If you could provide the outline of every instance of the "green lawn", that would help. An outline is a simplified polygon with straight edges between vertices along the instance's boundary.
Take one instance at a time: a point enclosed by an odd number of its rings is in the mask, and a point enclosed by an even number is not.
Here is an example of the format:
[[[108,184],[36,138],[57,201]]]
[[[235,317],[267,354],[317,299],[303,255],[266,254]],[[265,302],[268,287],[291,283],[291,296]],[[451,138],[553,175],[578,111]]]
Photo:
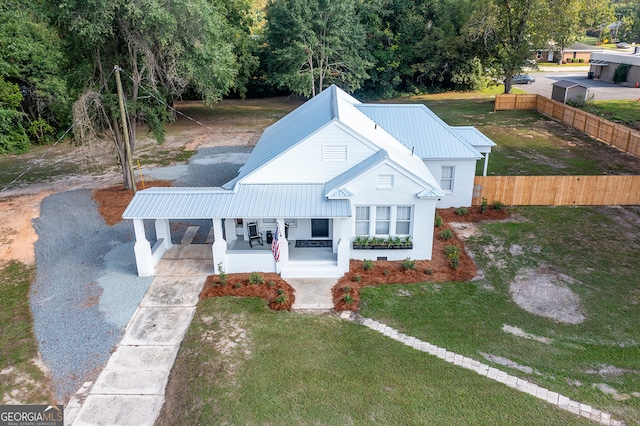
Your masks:
[[[588,102],[582,109],[593,114],[598,115],[611,121],[617,122],[635,129],[640,129],[640,101],[634,100],[613,100],[609,101],[600,101]]]
[[[362,326],[333,317],[268,311],[262,300],[221,298],[201,302],[177,358],[167,390],[167,402],[158,425],[242,424],[405,425],[443,424],[450,425],[521,425],[592,424],[540,400],[411,348]]]
[[[482,354],[493,354],[534,370],[531,374],[498,365],[513,374],[612,414],[630,424],[640,424],[640,321],[640,239],[640,207],[606,208],[531,207],[517,209],[514,220],[480,225],[482,232],[468,242],[478,266],[485,274],[479,279],[469,283],[429,284],[368,288],[363,291],[361,314],[387,323],[403,332],[473,358],[488,362]],[[518,288],[510,285],[526,276],[539,280],[539,287],[531,287],[540,293],[554,284],[570,289],[579,298],[578,309],[587,318],[579,324],[564,323],[525,311],[512,300],[511,292]],[[503,331],[503,325],[517,327],[527,333],[550,340],[546,343],[516,336]],[[566,305],[551,303],[546,312],[562,312]],[[549,299],[553,302],[564,295],[554,287]],[[608,394],[598,388],[613,392]],[[398,296],[409,293],[409,297]]]
[[[37,367],[34,361],[38,359],[38,349],[32,326],[33,322],[29,304],[29,289],[35,273],[35,269],[17,262],[13,262],[0,269],[0,343],[0,395],[4,397],[10,396],[13,404],[38,404],[49,403],[53,400],[49,381],[41,369]]]

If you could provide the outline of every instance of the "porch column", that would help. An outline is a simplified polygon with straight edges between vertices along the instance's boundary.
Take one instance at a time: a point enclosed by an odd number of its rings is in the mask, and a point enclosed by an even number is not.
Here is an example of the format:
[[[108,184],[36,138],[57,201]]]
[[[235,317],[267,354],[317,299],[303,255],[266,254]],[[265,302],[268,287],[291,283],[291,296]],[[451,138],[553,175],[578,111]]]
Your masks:
[[[351,226],[352,221],[351,218],[342,218],[338,219],[333,219],[339,221],[339,226],[335,228],[339,229],[339,240],[337,250],[337,260],[338,268],[345,273],[349,271],[350,264],[351,244],[352,229]]]
[[[172,247],[171,235],[169,223],[169,219],[156,219],[155,224],[156,236],[158,241],[162,240],[162,247],[166,250]]]
[[[214,238],[214,242],[212,248],[213,253],[214,269],[214,274],[220,274],[219,267],[221,265],[225,272],[227,271],[226,264],[226,254],[227,246],[226,242],[223,237],[222,218],[213,218]]]
[[[487,174],[488,164],[489,152],[487,152],[486,154],[485,152],[484,163],[483,172],[483,176],[486,176]]]
[[[154,267],[151,246],[148,240],[146,239],[146,235],[144,227],[143,219],[133,219],[136,242],[134,248],[137,270],[140,277],[152,276],[154,272]]]
[[[286,238],[285,225],[284,218],[277,218],[278,229],[280,235],[278,236],[279,242],[280,258],[279,262],[276,262],[276,272],[281,273],[283,268],[287,265],[289,258],[289,252],[288,241]]]

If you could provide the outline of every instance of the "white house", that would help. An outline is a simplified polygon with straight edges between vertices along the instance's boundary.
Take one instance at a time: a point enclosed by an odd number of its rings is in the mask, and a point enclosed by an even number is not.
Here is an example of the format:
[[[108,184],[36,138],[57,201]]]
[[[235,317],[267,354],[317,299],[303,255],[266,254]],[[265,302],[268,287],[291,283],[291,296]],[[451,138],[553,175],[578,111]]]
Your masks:
[[[423,105],[364,105],[335,86],[331,86],[265,130],[237,177],[220,188],[155,188],[138,191],[122,217],[133,220],[136,238],[135,251],[138,273],[142,276],[152,275],[156,264],[172,243],[169,220],[212,219],[214,239],[212,250],[216,274],[220,265],[227,272],[279,272],[284,277],[323,276],[341,276],[349,270],[349,259],[431,259],[436,205],[470,205],[476,160],[483,156],[473,146],[473,141],[488,154],[492,143],[471,128],[450,128]],[[279,229],[277,262],[265,237]],[[147,239],[144,220],[154,220],[156,233],[154,245]],[[361,247],[353,243],[364,239],[377,244],[376,249],[370,244]],[[263,244],[252,238],[252,229],[261,232]]]

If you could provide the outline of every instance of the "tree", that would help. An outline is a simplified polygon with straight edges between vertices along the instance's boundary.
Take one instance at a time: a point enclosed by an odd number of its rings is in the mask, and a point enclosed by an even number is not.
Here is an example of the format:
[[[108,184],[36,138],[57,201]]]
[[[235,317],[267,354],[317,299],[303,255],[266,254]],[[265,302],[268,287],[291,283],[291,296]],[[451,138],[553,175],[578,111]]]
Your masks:
[[[362,83],[368,76],[366,70],[371,65],[363,48],[365,44],[365,33],[357,14],[355,0],[272,0],[267,4],[266,13],[267,21],[266,40],[269,57],[267,67],[269,78],[279,87],[288,89],[305,96],[314,96],[332,83],[340,85],[344,90],[352,92],[360,87]]]
[[[545,18],[543,22],[547,25],[547,30],[550,38],[559,49],[558,64],[562,63],[565,48],[578,40],[585,34],[586,26],[585,22],[582,18],[586,12],[586,4],[585,0],[553,0],[547,2],[547,9],[545,12]]]
[[[36,11],[33,4],[20,4],[10,1],[0,5],[0,93],[1,114],[0,152],[23,151],[29,148],[30,141],[37,143],[45,143],[54,138],[57,128],[65,124],[68,111],[68,102],[65,83],[61,76],[62,51],[60,41],[57,34]]]
[[[79,95],[73,113],[79,122],[76,133],[79,140],[104,134],[110,135],[117,149],[119,163],[122,169],[125,188],[132,188],[132,183],[127,168],[127,162],[117,101],[114,95],[114,81],[109,77],[115,63],[123,69],[123,83],[127,104],[130,146],[135,149],[137,122],[148,123],[157,141],[162,142],[164,135],[164,123],[170,118],[166,105],[190,88],[210,103],[215,102],[234,87],[238,67],[233,51],[231,32],[215,4],[205,0],[138,1],[114,0],[56,0],[52,10],[66,39],[70,62],[74,64],[69,73]]]
[[[532,50],[541,45],[548,40],[548,35],[543,31],[544,27],[540,25],[544,12],[543,3],[539,0],[484,0],[477,9],[469,25],[471,37],[475,40],[481,40],[489,56],[491,66],[497,78],[504,78],[505,89],[503,93],[510,93],[511,91],[513,77],[521,72],[532,56]]]

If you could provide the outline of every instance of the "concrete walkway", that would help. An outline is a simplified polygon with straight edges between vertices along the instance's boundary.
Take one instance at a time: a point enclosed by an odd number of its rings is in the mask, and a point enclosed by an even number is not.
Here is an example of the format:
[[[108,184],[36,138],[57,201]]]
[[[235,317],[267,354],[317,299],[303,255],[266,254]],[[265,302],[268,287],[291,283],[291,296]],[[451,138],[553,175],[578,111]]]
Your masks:
[[[125,334],[95,383],[86,383],[69,402],[65,410],[65,425],[153,425],[164,403],[166,384],[182,340],[194,315],[198,297],[207,276],[157,276],[154,280],[126,328]]]
[[[604,425],[615,426],[622,426],[626,424],[612,418],[611,414],[595,409],[589,405],[580,403],[528,381],[518,378],[498,369],[471,358],[460,355],[411,336],[406,335],[380,322],[345,311],[341,314],[341,318],[360,323],[369,328],[415,349],[430,354],[450,363],[476,372],[480,375],[501,383],[505,385],[543,400],[562,409]]]
[[[332,293],[331,290],[338,280],[335,278],[286,278],[285,281],[293,287],[295,291],[295,301],[292,307],[293,310],[311,310],[328,311],[334,308]]]

